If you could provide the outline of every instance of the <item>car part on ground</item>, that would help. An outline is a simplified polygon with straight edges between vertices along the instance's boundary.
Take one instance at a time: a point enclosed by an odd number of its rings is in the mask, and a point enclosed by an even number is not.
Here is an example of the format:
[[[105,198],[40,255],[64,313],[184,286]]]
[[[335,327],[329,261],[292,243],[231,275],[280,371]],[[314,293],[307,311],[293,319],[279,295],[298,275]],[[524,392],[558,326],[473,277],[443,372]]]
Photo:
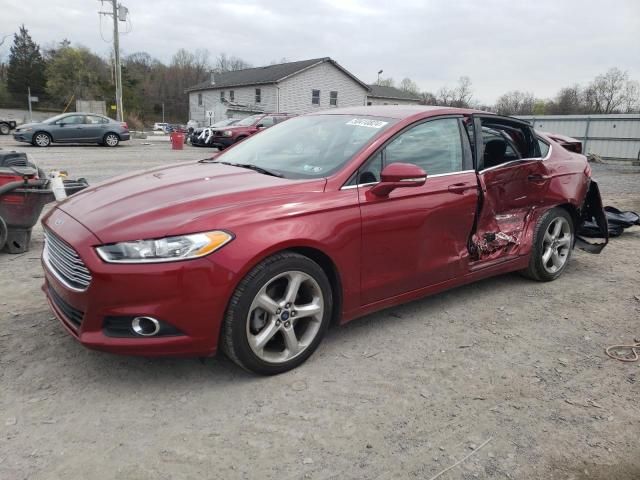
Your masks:
[[[41,170],[28,161],[25,154],[16,152],[0,152],[0,251],[5,251],[9,253],[22,253],[28,250],[32,229],[39,217],[45,204],[55,201],[55,197],[49,181]],[[65,190],[68,195],[78,192],[88,186],[86,180],[81,180],[63,182]]]
[[[604,209],[608,234],[611,237],[621,236],[625,229],[640,225],[640,216],[638,213],[631,211],[623,211],[611,206],[605,206]],[[600,228],[593,219],[583,222],[581,234],[586,237],[595,237],[600,236]]]
[[[66,330],[88,348],[135,355],[210,355],[221,349],[244,368],[263,374],[276,374],[299,365],[316,348],[329,322],[344,323],[366,314],[495,275],[523,270],[539,282],[556,279],[566,268],[576,234],[585,220],[604,218],[599,191],[585,157],[568,149],[519,120],[470,110],[419,106],[375,106],[341,109],[295,117],[247,139],[212,160],[171,166],[112,180],[69,199],[50,211],[42,221],[48,239],[44,251],[45,291],[54,312]],[[209,250],[200,240],[210,232],[226,232],[232,239]],[[590,240],[586,250],[598,254],[608,241],[605,219],[602,239]],[[112,335],[114,331],[127,332],[127,339]]]

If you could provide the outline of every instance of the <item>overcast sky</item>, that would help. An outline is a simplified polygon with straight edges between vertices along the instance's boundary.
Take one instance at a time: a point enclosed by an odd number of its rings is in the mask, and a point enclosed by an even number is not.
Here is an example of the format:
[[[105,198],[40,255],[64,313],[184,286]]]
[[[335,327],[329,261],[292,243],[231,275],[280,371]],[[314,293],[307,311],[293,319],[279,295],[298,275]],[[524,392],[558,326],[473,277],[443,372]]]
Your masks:
[[[367,0],[226,0],[122,0],[130,12],[132,31],[121,38],[121,49],[125,54],[143,50],[166,62],[178,48],[207,48],[213,57],[222,52],[240,57],[257,66],[286,57],[290,61],[329,56],[367,83],[374,82],[378,70],[384,69],[383,77],[391,76],[398,82],[405,77],[413,78],[421,89],[434,92],[443,85],[453,86],[461,75],[468,75],[472,80],[475,100],[489,104],[504,91],[516,89],[534,92],[538,97],[551,97],[562,87],[575,82],[584,83],[615,65],[640,81],[640,0],[521,0],[403,0],[389,1]],[[16,31],[19,24],[24,23],[35,40],[43,46],[68,38],[73,44],[82,44],[101,54],[107,54],[110,46],[101,39],[98,0],[37,0],[17,1],[1,0],[0,36]],[[102,37],[112,39],[108,16],[102,20]],[[6,59],[11,38],[0,47],[0,56]]]

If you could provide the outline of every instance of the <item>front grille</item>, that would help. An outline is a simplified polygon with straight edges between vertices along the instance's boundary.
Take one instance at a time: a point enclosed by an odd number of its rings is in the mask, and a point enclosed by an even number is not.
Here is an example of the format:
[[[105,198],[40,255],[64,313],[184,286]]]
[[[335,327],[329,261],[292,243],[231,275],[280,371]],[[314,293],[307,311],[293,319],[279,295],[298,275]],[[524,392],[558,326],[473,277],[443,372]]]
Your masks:
[[[68,321],[72,323],[76,328],[79,328],[82,322],[84,316],[84,312],[73,307],[66,302],[53,288],[49,287],[48,289],[49,295],[52,301],[57,308],[61,311]]]
[[[45,244],[43,253],[43,257],[47,265],[60,281],[70,288],[76,290],[85,290],[90,284],[92,277],[81,258],[73,248],[61,239],[49,231],[45,229]]]

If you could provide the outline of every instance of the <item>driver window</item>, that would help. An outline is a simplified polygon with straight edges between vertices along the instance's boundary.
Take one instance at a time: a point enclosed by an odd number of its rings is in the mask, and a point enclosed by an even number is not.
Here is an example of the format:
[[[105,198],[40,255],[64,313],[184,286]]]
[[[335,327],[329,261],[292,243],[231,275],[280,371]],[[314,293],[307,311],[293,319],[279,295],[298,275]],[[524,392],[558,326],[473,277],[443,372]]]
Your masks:
[[[258,124],[265,128],[272,127],[270,126],[274,125],[274,118],[272,117],[265,117],[259,121]]]
[[[462,171],[463,156],[459,124],[457,118],[445,118],[424,122],[400,134],[394,139],[381,151],[375,154],[359,171],[356,184],[370,183],[380,181],[380,173],[383,167],[395,162],[409,163],[419,166],[429,175],[436,175]]]
[[[83,124],[84,122],[84,116],[82,115],[72,115],[60,120],[58,123],[71,124],[71,125],[78,124]]]

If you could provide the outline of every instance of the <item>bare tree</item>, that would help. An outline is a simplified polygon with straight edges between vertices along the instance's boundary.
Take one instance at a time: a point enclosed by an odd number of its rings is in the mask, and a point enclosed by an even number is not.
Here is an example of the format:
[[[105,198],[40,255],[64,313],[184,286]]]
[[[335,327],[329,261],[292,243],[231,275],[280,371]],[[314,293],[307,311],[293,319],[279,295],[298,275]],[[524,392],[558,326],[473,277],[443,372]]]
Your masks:
[[[390,87],[394,87],[395,83],[393,78],[391,77],[387,77],[389,78],[384,78],[380,79],[377,83],[377,85],[382,86]]]
[[[436,97],[437,104],[442,106],[459,107],[464,108],[470,106],[472,98],[472,83],[469,77],[463,76],[459,78],[457,87],[453,88],[443,87],[437,92]]]
[[[622,110],[628,110],[638,103],[638,83],[630,80],[627,72],[623,72],[617,68],[613,68],[604,74],[597,76],[591,84],[586,89],[584,94],[586,107],[589,112],[607,114],[618,112]]]
[[[406,92],[416,95],[419,93],[419,87],[414,81],[407,77],[405,77],[400,83],[400,89]]]
[[[533,113],[535,102],[535,98],[532,93],[515,90],[506,93],[499,97],[496,102],[495,107],[496,112],[502,115],[528,115]]]
[[[224,72],[241,70],[253,67],[252,65],[238,57],[232,56],[234,55],[228,56],[225,52],[218,55],[215,61],[214,71],[220,73]]]
[[[437,105],[437,100],[435,95],[430,92],[421,92],[419,95],[421,99],[419,104],[428,105]]]

